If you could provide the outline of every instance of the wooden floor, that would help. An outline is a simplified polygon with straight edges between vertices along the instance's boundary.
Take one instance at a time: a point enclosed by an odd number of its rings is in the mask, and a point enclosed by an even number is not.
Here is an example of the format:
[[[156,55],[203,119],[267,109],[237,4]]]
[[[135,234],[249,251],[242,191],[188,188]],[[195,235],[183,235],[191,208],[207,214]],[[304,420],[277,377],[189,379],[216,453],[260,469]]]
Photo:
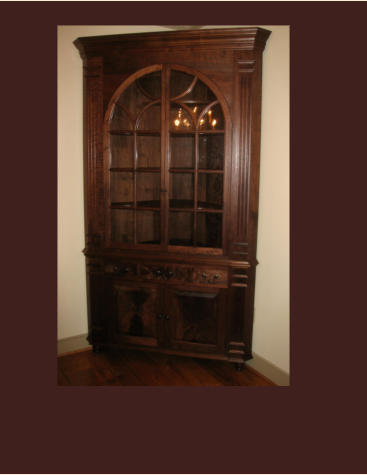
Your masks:
[[[131,351],[111,351],[96,353],[86,351],[58,357],[58,385],[65,386],[83,386],[87,385],[96,386],[215,386],[277,386],[256,372],[247,366],[241,371],[236,370],[233,364],[209,360],[197,359],[154,353]]]

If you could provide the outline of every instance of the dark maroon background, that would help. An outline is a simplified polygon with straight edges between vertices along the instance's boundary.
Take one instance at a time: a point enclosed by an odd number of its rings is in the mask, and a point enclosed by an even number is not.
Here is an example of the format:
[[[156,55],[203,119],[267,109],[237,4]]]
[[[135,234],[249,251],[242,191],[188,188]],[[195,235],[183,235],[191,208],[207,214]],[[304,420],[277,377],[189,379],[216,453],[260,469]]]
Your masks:
[[[366,229],[366,17],[366,2],[136,2],[2,2],[0,6],[1,64],[1,244],[2,255],[1,340],[0,471],[10,473],[366,473],[366,451]],[[218,25],[291,25],[291,189],[292,241],[291,288],[292,376],[290,388],[190,388],[56,387],[56,311],[57,105],[57,24],[195,24]]]

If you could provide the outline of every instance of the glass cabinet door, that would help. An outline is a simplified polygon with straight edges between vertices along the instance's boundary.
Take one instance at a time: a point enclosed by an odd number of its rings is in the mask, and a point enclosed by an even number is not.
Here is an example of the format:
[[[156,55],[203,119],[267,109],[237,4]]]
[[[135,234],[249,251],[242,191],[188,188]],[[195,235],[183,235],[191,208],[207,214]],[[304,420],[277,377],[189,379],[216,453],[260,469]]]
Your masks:
[[[109,126],[109,147],[110,151],[109,184],[109,231],[110,241],[112,245],[160,244],[162,239],[161,226],[161,187],[162,107],[161,67],[157,67],[154,71],[135,80],[123,91],[114,105]]]
[[[175,245],[200,248],[222,248],[223,185],[224,173],[224,134],[225,126],[223,112],[218,100],[210,88],[195,75],[183,71],[171,70],[170,74],[169,101],[169,145],[170,149],[169,162],[169,214],[168,227],[169,245]]]
[[[109,168],[108,172],[109,194],[109,236],[111,245],[158,245],[166,249],[171,247],[198,248],[222,248],[224,203],[225,119],[221,104],[211,89],[197,75],[163,65],[131,82],[122,92],[115,102],[112,109],[108,132],[109,142]]]

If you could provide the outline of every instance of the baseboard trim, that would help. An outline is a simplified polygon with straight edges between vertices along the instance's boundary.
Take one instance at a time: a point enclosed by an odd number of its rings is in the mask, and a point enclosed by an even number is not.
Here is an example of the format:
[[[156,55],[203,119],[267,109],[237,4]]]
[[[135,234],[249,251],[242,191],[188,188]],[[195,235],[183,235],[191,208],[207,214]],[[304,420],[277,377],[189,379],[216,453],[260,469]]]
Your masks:
[[[246,361],[246,365],[257,372],[261,375],[273,382],[279,386],[290,386],[290,375],[264,358],[253,352],[253,359]],[[57,341],[57,355],[59,356],[72,353],[90,350],[92,348],[87,339],[87,334],[84,334],[59,340]]]
[[[253,352],[253,359],[246,361],[246,365],[250,368],[256,371],[265,377],[279,386],[290,386],[290,375],[286,372],[264,358],[260,356]]]
[[[57,355],[59,356],[67,354],[72,353],[89,350],[93,347],[88,343],[87,338],[87,334],[83,334],[71,337],[58,340],[57,345]]]

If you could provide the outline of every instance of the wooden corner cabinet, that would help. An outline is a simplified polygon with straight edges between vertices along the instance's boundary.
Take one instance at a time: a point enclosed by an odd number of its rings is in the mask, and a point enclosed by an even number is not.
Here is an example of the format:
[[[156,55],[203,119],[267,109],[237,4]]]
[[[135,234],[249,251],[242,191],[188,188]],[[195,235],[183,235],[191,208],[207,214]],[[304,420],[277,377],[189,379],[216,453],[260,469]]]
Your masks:
[[[256,254],[259,172],[262,54],[270,30],[246,28],[201,30],[146,34],[134,34],[78,38],[75,43],[83,60],[84,76],[84,136],[86,257],[88,292],[89,341],[95,348],[115,346],[230,361],[242,365],[251,355]]]

